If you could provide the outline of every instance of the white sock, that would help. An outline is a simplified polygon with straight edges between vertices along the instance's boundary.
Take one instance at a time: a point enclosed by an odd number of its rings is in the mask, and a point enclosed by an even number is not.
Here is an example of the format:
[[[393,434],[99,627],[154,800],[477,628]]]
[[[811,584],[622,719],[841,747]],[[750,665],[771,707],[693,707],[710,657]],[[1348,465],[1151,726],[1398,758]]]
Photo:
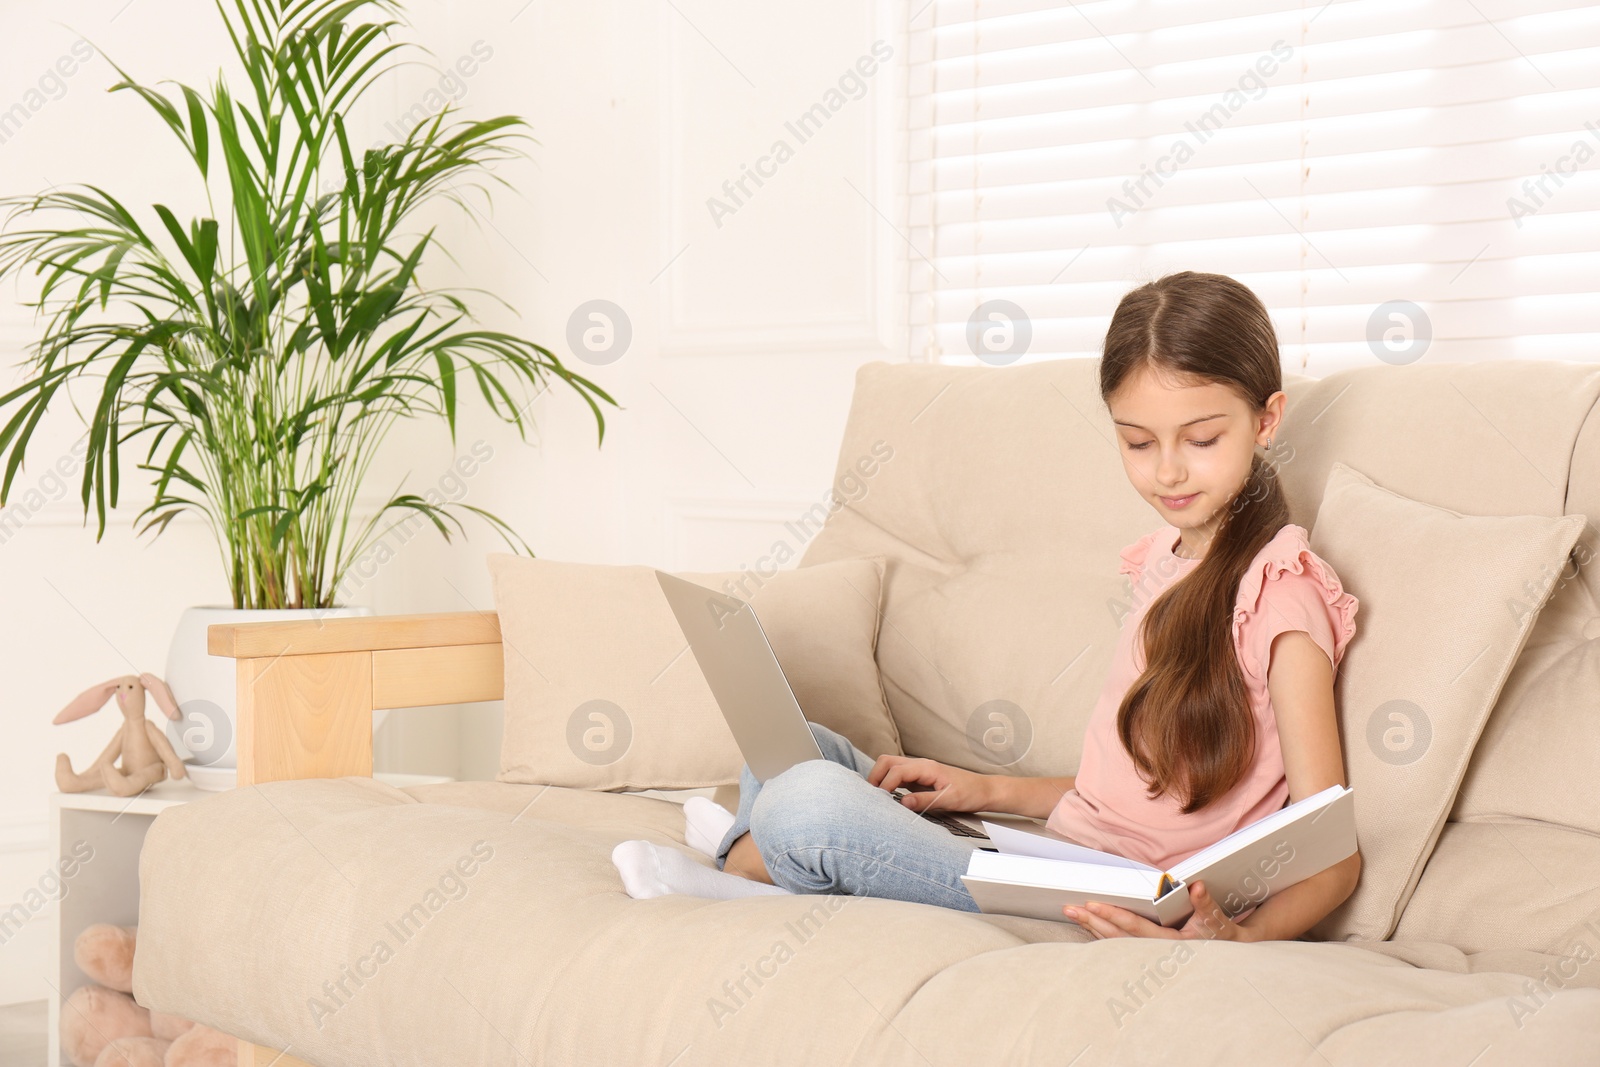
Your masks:
[[[735,822],[735,815],[709,798],[701,796],[688,797],[683,805],[686,821],[685,842],[700,852],[714,859],[717,848]]]
[[[617,844],[612,853],[612,861],[619,871],[625,888],[630,896],[637,899],[652,898],[668,894],[678,894],[723,899],[763,895],[791,895],[787,889],[752,880],[706,866],[680,850],[658,846],[646,840],[629,840]]]

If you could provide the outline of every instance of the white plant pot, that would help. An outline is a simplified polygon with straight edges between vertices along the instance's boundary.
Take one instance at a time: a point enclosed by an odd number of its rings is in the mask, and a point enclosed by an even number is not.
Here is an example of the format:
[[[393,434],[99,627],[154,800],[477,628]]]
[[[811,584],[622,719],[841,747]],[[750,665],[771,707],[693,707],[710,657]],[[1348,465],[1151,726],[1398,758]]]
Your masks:
[[[212,625],[372,616],[370,607],[262,610],[194,606],[184,612],[172,637],[164,679],[172,691],[184,718],[179,721],[165,720],[166,730],[197,788],[219,790],[232,788],[236,780],[236,659],[210,655],[207,648],[208,628]],[[374,730],[387,712],[374,711]]]

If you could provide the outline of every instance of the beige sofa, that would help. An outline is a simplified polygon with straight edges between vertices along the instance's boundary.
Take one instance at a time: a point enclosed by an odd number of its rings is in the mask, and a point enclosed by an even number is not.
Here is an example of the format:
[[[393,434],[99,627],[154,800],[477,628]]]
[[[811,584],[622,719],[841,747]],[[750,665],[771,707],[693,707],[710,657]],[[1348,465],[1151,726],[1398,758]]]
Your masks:
[[[661,797],[486,781],[397,789],[371,780],[370,710],[498,698],[504,671],[496,616],[468,614],[215,629],[211,650],[239,658],[241,788],[162,813],[143,849],[136,999],[238,1035],[246,1064],[383,1065],[1170,1063],[1203,1064],[1600,1064],[1600,569],[1590,565],[1557,589],[1508,679],[1392,936],[1385,941],[1233,943],[1091,938],[1070,924],[963,913],[892,900],[835,896],[632,900],[623,892],[609,852],[628,837],[683,845],[680,807]],[[894,457],[810,540],[800,566],[877,553],[888,556],[876,664],[905,751],[959,758],[969,698],[1029,669],[1011,656],[1042,623],[995,606],[1048,593],[1061,661],[1050,666],[1052,708],[1020,773],[1069,773],[1116,634],[1117,552],[1158,521],[1123,476],[1089,360],[997,369],[875,363],[861,367],[837,470],[842,480],[875,439],[893,443]],[[1319,379],[1286,376],[1294,460],[1281,469],[1294,521],[1313,531],[1323,483],[1336,458],[1402,494],[1468,514],[1588,515],[1583,550],[1593,559],[1600,508],[1600,369],[1571,363],[1501,361],[1469,365],[1375,366]]]

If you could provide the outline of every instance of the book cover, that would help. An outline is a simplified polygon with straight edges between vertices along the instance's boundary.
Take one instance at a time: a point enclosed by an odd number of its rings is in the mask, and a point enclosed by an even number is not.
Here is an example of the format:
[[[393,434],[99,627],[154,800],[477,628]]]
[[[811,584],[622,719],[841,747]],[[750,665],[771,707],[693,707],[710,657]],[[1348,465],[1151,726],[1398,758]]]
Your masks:
[[[986,820],[982,823],[999,852],[974,851],[962,880],[982,911],[1064,921],[1063,905],[1098,901],[1119,906],[1167,927],[1179,927],[1193,911],[1187,886],[1200,880],[1230,918],[1258,905],[1274,893],[1321,872],[1357,850],[1352,789],[1337,784],[1260,819],[1163,871],[1139,862],[1077,844],[1057,836],[1026,832]]]

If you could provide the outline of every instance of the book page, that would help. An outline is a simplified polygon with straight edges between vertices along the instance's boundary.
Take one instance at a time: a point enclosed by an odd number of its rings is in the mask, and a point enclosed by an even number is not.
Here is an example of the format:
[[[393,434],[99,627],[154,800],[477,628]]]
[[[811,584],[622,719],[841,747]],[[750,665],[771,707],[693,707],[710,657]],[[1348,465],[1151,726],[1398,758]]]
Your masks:
[[[1139,870],[1043,857],[975,851],[970,858],[967,874],[971,877],[1031,886],[1049,887],[1137,899],[1146,902],[1155,901],[1162,874],[1152,869]]]
[[[1002,854],[1029,856],[1110,867],[1125,868],[1160,874],[1156,869],[1140,862],[1061,839],[1058,835],[1047,836],[988,821],[982,820],[985,831]]]

